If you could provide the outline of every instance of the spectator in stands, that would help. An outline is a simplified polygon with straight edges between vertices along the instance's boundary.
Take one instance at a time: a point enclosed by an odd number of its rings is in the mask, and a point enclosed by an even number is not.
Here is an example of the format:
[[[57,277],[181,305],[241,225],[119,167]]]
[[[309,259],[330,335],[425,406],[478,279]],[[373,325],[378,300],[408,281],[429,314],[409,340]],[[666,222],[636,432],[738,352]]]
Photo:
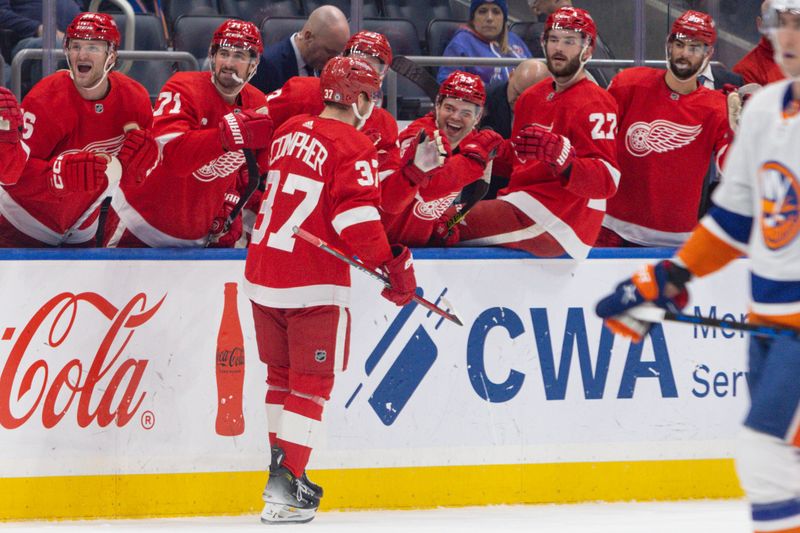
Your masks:
[[[572,0],[528,0],[528,4],[534,17],[535,21],[543,23],[545,22],[551,13],[562,7],[572,7]]]
[[[327,61],[333,57],[341,54],[350,36],[348,20],[341,10],[331,5],[323,5],[312,12],[301,30],[265,49],[257,71],[252,80],[252,84],[266,94],[281,88],[289,78],[296,76],[318,76]]]
[[[780,68],[776,63],[774,57],[774,51],[770,40],[763,35],[758,44],[733,67],[733,71],[741,75],[745,84],[755,83],[763,86],[785,78]],[[761,6],[761,11],[762,15],[768,10],[769,0],[764,0]],[[762,27],[762,16],[756,17],[756,24],[760,32]]]
[[[550,76],[545,63],[535,59],[528,59],[518,65],[506,82],[497,84],[488,91],[483,116],[480,123],[481,128],[489,127],[506,139],[510,138],[513,121],[515,103],[524,90]],[[484,198],[488,199],[495,198],[498,190],[504,188],[508,183],[508,178],[493,174],[489,189]]]
[[[628,68],[615,77],[609,89],[619,107],[619,138],[617,154],[621,175],[617,194],[608,201],[607,211],[596,246],[679,246],[685,241],[698,221],[700,204],[705,194],[705,174],[714,153],[718,169],[733,135],[728,122],[726,97],[721,93],[698,85],[697,77],[713,56],[716,33],[714,22],[708,14],[689,10],[675,20],[667,40],[667,70],[644,67]],[[597,132],[603,131],[597,121]]]
[[[508,29],[508,9],[506,0],[472,0],[470,5],[469,20],[466,26],[458,30],[443,52],[443,56],[490,58],[530,58],[531,54],[522,39]],[[477,74],[486,85],[507,81],[514,67],[502,67],[485,66],[481,67],[457,67],[460,70]],[[445,80],[456,67],[441,67],[436,78],[440,83]]]
[[[19,48],[41,48],[41,38],[43,30],[42,22],[43,0],[0,0],[0,29],[13,31],[19,41],[14,47],[13,56]],[[59,39],[63,38],[63,33],[68,25],[80,12],[79,4],[73,0],[56,0],[56,24],[58,31],[57,35]]]

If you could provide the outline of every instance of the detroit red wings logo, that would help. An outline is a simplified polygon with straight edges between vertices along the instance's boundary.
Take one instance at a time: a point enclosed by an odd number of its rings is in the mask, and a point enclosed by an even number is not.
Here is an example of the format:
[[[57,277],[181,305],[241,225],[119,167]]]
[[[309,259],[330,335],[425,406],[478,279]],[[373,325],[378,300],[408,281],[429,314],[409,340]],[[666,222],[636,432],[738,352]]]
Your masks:
[[[418,195],[417,200],[413,212],[415,216],[423,220],[427,220],[431,221],[436,220],[441,217],[452,203],[458,195],[457,191],[446,197],[424,203]]]
[[[650,123],[644,122],[636,122],[629,127],[625,139],[626,147],[631,154],[638,157],[644,157],[653,152],[658,153],[664,153],[681,148],[690,144],[702,133],[702,125],[692,126],[683,125],[665,120],[656,120]]]
[[[193,176],[199,180],[205,182],[213,181],[215,179],[226,177],[235,172],[245,163],[245,158],[243,154],[240,150],[236,150],[224,154],[203,166],[194,172]]]

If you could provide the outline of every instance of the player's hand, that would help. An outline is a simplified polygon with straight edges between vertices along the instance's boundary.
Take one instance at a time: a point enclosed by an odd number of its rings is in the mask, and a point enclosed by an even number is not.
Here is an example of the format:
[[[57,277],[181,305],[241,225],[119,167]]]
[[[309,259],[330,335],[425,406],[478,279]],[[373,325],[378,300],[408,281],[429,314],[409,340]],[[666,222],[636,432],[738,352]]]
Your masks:
[[[488,128],[473,133],[466,138],[467,142],[459,145],[459,150],[460,154],[475,160],[485,167],[496,155],[500,147],[505,140],[501,135]]]
[[[234,189],[230,189],[225,195],[223,203],[212,224],[210,231],[210,246],[215,247],[233,247],[240,238],[243,230],[242,223],[241,212],[234,218],[229,229],[225,232],[225,223],[228,217],[240,200],[240,194]]]
[[[457,213],[449,209],[448,211],[437,220],[434,226],[434,230],[429,241],[428,246],[445,247],[455,246],[460,240],[460,236],[459,223],[448,228],[448,223]]]
[[[527,125],[520,130],[512,140],[512,145],[518,159],[524,163],[531,158],[551,165],[557,175],[563,174],[569,169],[576,156],[575,150],[568,138],[551,132],[537,125]]]
[[[106,169],[109,161],[107,157],[89,152],[78,152],[59,156],[52,164],[52,172],[48,184],[51,191],[55,194],[60,196],[68,193],[79,192],[90,192],[99,191],[107,185]]]
[[[633,308],[649,302],[676,314],[688,303],[688,292],[685,286],[691,277],[691,272],[670,260],[665,260],[653,265],[647,265],[631,278],[620,283],[612,293],[598,302],[596,309],[597,315],[603,319],[607,327],[615,333],[631,339],[635,342],[640,342],[649,329],[650,323],[635,319],[627,312]]]
[[[406,178],[416,185],[423,187],[430,183],[432,172],[442,166],[445,162],[446,157],[450,155],[450,145],[446,138],[440,134],[438,129],[429,134],[423,129],[414,137],[405,141],[401,150],[401,171]]]
[[[20,107],[13,93],[4,87],[0,87],[0,142],[7,143],[17,143],[20,139],[20,134],[23,122]]]
[[[273,120],[267,115],[254,110],[244,110],[239,113],[229,113],[223,117],[219,124],[220,137],[223,148],[229,151],[239,150],[243,148],[254,149],[262,149],[267,147],[271,140],[274,128]]]
[[[159,156],[158,144],[149,130],[135,129],[126,133],[121,149],[117,156],[123,169],[122,181],[135,186],[142,183],[150,174],[155,167]]]
[[[385,263],[382,267],[388,275],[389,281],[391,286],[383,289],[381,295],[385,298],[399,306],[403,306],[409,303],[412,299],[415,293],[417,287],[414,272],[412,255],[407,247],[400,245],[392,246],[393,259]]]
[[[731,84],[724,84],[722,91],[727,97],[727,107],[729,124],[731,129],[737,133],[743,107],[750,97],[761,88],[761,84],[751,83],[738,88]]]

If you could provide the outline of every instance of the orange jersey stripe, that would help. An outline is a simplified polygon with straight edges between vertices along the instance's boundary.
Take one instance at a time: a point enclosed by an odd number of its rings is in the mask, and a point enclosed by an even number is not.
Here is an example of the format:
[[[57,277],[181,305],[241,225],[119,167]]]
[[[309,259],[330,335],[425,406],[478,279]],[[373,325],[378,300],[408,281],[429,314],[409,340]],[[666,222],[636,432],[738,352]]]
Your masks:
[[[701,277],[716,271],[743,254],[741,251],[731,246],[712,233],[702,225],[698,225],[690,237],[677,253],[678,257],[683,261],[689,271],[695,276]]]
[[[754,530],[754,533],[800,533],[800,526],[796,527],[793,527],[788,529],[774,530],[770,531],[758,530]]]

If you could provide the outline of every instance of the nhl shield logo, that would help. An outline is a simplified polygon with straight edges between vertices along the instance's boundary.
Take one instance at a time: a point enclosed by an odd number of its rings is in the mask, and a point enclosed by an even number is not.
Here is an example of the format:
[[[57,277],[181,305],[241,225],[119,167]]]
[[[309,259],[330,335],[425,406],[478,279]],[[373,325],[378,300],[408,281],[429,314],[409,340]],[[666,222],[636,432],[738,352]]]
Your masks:
[[[99,103],[95,104],[95,112],[98,113],[98,114],[103,112],[104,111],[104,107],[103,104]]]
[[[327,352],[324,350],[319,349],[315,351],[315,359],[318,363],[322,363],[323,362],[327,359]]]

